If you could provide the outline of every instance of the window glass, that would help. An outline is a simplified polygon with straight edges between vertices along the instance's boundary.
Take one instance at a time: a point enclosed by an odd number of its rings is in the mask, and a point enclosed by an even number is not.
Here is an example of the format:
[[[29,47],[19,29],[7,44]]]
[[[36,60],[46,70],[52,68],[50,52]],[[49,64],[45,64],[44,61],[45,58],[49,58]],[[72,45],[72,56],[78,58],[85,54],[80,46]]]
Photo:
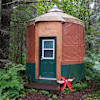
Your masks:
[[[53,50],[44,50],[44,57],[53,57]]]
[[[44,48],[53,48],[53,41],[44,41]]]

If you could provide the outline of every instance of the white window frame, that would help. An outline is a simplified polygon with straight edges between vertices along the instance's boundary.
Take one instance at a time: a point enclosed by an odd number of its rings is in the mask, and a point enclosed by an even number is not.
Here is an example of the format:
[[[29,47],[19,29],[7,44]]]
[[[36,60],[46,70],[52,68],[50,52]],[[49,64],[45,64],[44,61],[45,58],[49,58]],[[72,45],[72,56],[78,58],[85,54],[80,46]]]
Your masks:
[[[42,59],[55,59],[55,44],[54,39],[43,39],[42,42]],[[44,51],[47,50],[53,50],[53,57],[44,57]],[[53,43],[53,48],[44,48],[44,42],[46,41],[52,41]]]

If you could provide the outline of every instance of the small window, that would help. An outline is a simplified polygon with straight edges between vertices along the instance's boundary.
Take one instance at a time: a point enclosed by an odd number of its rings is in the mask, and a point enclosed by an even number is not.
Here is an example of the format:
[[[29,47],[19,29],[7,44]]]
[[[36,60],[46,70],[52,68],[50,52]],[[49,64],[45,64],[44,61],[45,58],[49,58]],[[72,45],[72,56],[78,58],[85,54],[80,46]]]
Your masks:
[[[44,57],[53,57],[53,50],[44,50]]]
[[[44,41],[44,48],[53,48],[53,41]]]
[[[44,39],[46,40],[42,40],[42,59],[54,59],[54,40],[52,39]]]

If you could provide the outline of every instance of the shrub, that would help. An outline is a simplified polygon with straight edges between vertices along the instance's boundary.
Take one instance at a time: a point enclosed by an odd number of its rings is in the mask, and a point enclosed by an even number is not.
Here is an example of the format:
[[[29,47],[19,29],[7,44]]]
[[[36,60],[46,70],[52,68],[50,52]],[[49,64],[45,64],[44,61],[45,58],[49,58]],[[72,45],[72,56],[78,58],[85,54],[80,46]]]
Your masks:
[[[15,99],[22,96],[24,94],[25,94],[23,90],[24,90],[24,85],[23,87],[24,83],[22,77],[20,75],[20,71],[26,70],[24,69],[26,68],[22,65],[21,64],[17,65],[10,63],[8,63],[6,64],[4,69],[0,69],[0,100],[3,100],[9,98],[10,99],[11,98],[15,98]]]
[[[75,92],[76,91],[82,91],[82,90],[87,88],[88,87],[88,83],[86,82],[82,82],[84,83],[74,83],[72,86]]]
[[[85,75],[86,80],[90,81],[93,80],[97,83],[95,84],[99,86],[98,88],[100,88],[100,55],[98,54],[99,55],[93,54],[92,53],[90,59],[89,57],[85,57],[85,59],[84,59],[86,63],[86,77]]]

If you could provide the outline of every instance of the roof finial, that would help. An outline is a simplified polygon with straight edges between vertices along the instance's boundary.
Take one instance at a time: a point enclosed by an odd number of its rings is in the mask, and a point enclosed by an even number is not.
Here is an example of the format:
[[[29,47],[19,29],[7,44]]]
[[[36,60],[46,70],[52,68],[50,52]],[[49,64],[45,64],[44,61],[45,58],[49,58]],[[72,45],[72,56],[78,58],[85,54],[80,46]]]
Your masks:
[[[56,4],[47,12],[65,12],[61,10],[60,10],[57,6]]]
[[[54,8],[58,8],[56,4],[52,7]]]

